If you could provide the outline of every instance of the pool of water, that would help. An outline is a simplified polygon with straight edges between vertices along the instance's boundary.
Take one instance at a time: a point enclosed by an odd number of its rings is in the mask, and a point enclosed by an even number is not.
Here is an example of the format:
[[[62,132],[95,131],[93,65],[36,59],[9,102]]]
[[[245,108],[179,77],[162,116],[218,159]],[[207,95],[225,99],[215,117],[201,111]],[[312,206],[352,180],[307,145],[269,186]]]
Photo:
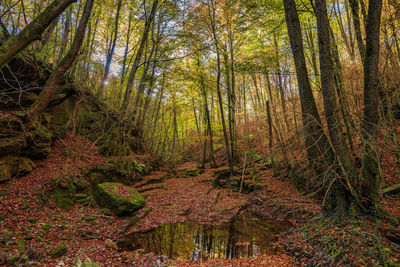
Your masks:
[[[125,249],[144,249],[145,252],[153,252],[161,258],[182,259],[200,262],[212,258],[223,258],[227,259],[236,258],[244,258],[253,257],[260,254],[275,254],[276,252],[273,246],[273,242],[276,241],[276,234],[286,229],[289,225],[284,222],[262,220],[247,213],[234,217],[231,221],[215,225],[200,224],[195,222],[185,222],[165,224],[145,232],[135,233],[130,235],[129,239],[124,241]]]

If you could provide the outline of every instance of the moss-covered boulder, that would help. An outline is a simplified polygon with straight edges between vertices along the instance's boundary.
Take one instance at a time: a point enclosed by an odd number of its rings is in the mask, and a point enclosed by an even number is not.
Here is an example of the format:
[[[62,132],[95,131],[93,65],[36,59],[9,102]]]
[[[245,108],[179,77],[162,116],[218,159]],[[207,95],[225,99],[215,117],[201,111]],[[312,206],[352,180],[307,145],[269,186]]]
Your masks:
[[[6,181],[12,179],[12,178],[22,176],[27,174],[32,171],[35,167],[35,165],[31,159],[23,157],[16,157],[10,156],[12,157],[4,157],[0,158],[0,182]]]
[[[68,250],[68,246],[66,244],[62,243],[55,248],[54,249],[52,253],[52,257],[54,258],[58,258],[61,257],[66,254]]]
[[[8,117],[0,115],[0,155],[7,155],[11,154],[16,155],[20,153],[27,145],[25,136],[24,129],[22,122],[16,118]]]
[[[145,206],[145,198],[134,189],[130,187],[125,186],[119,183],[103,183],[97,185],[94,192],[94,196],[97,202],[100,206],[108,208],[118,215],[126,215],[131,214]]]
[[[131,185],[135,183],[139,182],[143,180],[142,174],[138,172],[135,164],[129,161],[121,160],[112,160],[107,163],[105,163],[95,166],[84,173],[84,177],[93,185],[101,184],[106,182],[121,183],[125,185]]]
[[[49,125],[44,125],[40,122],[35,122],[29,125],[28,131],[26,135],[26,139],[28,144],[28,148],[25,153],[28,157],[35,159],[39,159],[44,158],[51,152],[52,136],[47,127],[45,127]],[[44,120],[44,124],[48,124],[48,120]]]

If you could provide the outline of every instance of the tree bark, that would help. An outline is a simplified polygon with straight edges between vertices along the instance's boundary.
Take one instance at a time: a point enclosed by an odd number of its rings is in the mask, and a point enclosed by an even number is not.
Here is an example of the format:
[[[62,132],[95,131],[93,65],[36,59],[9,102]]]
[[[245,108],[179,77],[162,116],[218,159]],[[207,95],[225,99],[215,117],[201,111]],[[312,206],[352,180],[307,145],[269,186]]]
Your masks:
[[[317,174],[321,174],[326,167],[323,158],[327,159],[326,161],[328,164],[333,162],[333,153],[331,149],[326,135],[323,130],[321,120],[316,106],[308,76],[308,73],[305,59],[299,18],[294,0],[284,0],[284,5],[286,17],[286,20],[291,47],[295,63],[296,73],[298,82],[300,98],[306,149],[310,163],[312,168]]]
[[[221,121],[222,125],[225,144],[227,160],[228,162],[230,175],[227,178],[227,186],[230,187],[231,185],[231,175],[233,175],[233,164],[231,156],[229,142],[229,138],[227,132],[224,113],[223,106],[223,101],[222,97],[220,81],[221,77],[221,64],[219,47],[217,34],[216,29],[215,6],[214,0],[209,0],[209,11],[212,33],[216,50],[217,58],[217,92],[220,111]]]
[[[17,35],[10,38],[0,47],[0,70],[16,55],[34,41],[41,39],[41,35],[50,24],[72,3],[77,0],[55,0]]]
[[[78,55],[80,48],[84,39],[86,27],[90,16],[94,0],[87,0],[85,6],[80,22],[75,35],[74,41],[66,55],[63,58],[58,64],[53,72],[47,81],[43,89],[38,98],[32,105],[28,113],[29,117],[40,116],[46,108],[50,102],[53,95],[58,87],[60,81],[66,72],[73,63],[75,59]]]
[[[352,13],[353,19],[353,24],[354,28],[358,47],[360,56],[363,63],[365,56],[365,48],[362,36],[361,30],[361,26],[359,13],[359,9],[358,0],[348,0],[350,4],[350,8]]]
[[[130,101],[130,97],[132,90],[137,70],[139,68],[139,64],[141,60],[145,44],[146,44],[148,37],[149,32],[157,10],[158,4],[158,0],[154,0],[150,14],[148,18],[146,19],[143,33],[139,46],[138,51],[136,56],[129,76],[126,90],[124,98],[121,109],[121,116],[125,116],[125,113],[128,107]]]
[[[97,95],[101,97],[104,89],[105,83],[107,79],[109,74],[112,61],[112,57],[113,57],[117,40],[118,36],[118,29],[120,13],[121,8],[122,4],[122,0],[119,0],[118,3],[115,20],[113,38],[109,51],[107,51],[107,54],[105,68],[104,74],[100,84],[100,87]]]
[[[380,87],[379,76],[379,60],[380,42],[379,38],[380,34],[380,25],[382,6],[382,0],[370,0],[368,12],[366,32],[366,49],[364,65],[364,115],[362,125],[362,134],[364,143],[363,168],[362,174],[364,179],[362,191],[362,196],[367,203],[367,205],[374,213],[379,205],[379,191],[381,179],[378,164],[377,150],[379,114],[379,91]]]
[[[337,101],[335,89],[334,70],[331,51],[330,34],[330,29],[329,20],[327,15],[326,0],[316,0],[315,3],[317,22],[320,60],[321,82],[325,114],[328,126],[328,129],[332,144],[335,150],[336,155],[341,162],[338,163],[343,165],[346,171],[354,173],[353,163],[352,163],[348,149],[344,137],[342,125],[340,121],[340,110]]]

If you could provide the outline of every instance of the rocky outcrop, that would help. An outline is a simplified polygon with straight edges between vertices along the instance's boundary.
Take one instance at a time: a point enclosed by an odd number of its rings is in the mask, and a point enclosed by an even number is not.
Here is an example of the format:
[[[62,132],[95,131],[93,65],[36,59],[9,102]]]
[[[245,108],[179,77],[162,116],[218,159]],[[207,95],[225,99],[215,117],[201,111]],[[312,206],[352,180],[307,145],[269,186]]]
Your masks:
[[[103,207],[108,208],[113,211],[117,215],[127,215],[131,214],[140,209],[144,207],[145,203],[145,198],[134,189],[130,187],[125,186],[119,183],[104,183],[97,185],[94,192],[94,196],[98,204]]]
[[[15,177],[22,176],[32,171],[35,167],[35,165],[31,159],[25,157],[21,157],[8,156],[0,158],[0,182],[4,182],[5,181],[10,180]]]

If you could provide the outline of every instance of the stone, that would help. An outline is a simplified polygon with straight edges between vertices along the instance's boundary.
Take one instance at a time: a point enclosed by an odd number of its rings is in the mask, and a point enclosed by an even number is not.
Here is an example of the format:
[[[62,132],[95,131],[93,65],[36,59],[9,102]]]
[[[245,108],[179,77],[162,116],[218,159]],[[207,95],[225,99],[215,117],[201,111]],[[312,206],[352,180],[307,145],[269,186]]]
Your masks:
[[[98,263],[88,262],[84,262],[79,266],[82,267],[100,267],[100,265],[96,264]]]
[[[7,156],[9,157],[4,157],[0,158],[0,182],[1,182],[13,179],[12,178],[21,176],[25,175],[29,173],[35,168],[35,164],[34,163],[31,159],[23,157],[19,157]]]
[[[118,245],[110,239],[106,239],[105,242],[106,246],[114,250],[118,250]]]
[[[53,250],[52,255],[53,258],[57,258],[61,257],[66,254],[68,250],[68,246],[66,244],[62,243],[60,244]]]
[[[25,154],[34,159],[41,159],[46,157],[51,152],[52,136],[47,128],[40,123],[36,122],[30,126],[26,135],[26,138],[28,146],[26,150]]]
[[[25,136],[21,135],[17,136],[3,138],[0,138],[0,155],[17,154],[19,154],[22,150],[24,148],[28,145],[27,144]]]
[[[145,198],[134,189],[119,183],[112,183],[108,182],[97,185],[94,192],[94,197],[99,205],[99,206],[103,207],[108,208],[113,211],[117,216],[133,214],[136,211],[144,207],[145,203]]]

